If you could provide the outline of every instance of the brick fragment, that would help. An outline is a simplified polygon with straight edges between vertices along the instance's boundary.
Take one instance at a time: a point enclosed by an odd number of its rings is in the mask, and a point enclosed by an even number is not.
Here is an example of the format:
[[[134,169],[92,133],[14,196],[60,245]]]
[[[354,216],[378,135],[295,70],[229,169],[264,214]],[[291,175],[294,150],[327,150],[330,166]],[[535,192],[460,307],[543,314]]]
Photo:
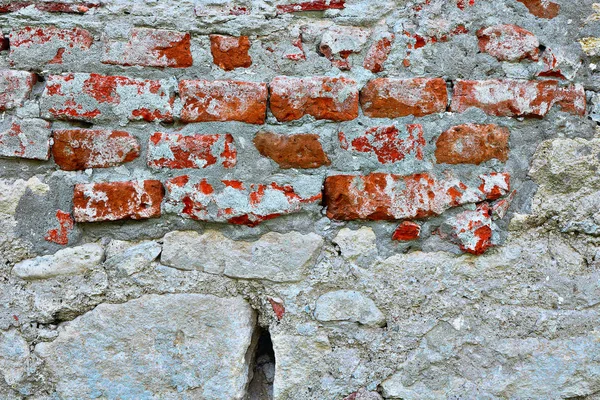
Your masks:
[[[61,169],[71,171],[92,168],[106,168],[132,161],[140,155],[140,147],[136,138],[129,133],[124,131],[81,129],[66,129],[64,130],[54,130],[53,135],[54,142],[52,152],[54,160]]]
[[[38,1],[34,2],[30,1],[11,1],[0,4],[0,13],[4,13],[15,12],[32,5],[37,9],[41,11],[53,13],[71,13],[82,14],[86,13],[92,9],[100,7],[101,4],[89,2],[72,2],[50,1]]]
[[[585,115],[586,107],[586,98],[584,88],[580,85],[572,85],[560,87],[558,81],[490,80],[480,81],[458,80],[455,84],[451,108],[452,112],[463,112],[472,107],[480,108],[488,114],[498,116],[521,117],[544,117],[553,106],[558,106],[562,111],[581,116]]]
[[[278,13],[289,13],[307,11],[325,11],[331,9],[345,9],[345,0],[310,0],[304,2],[288,4],[278,5],[276,7]]]
[[[409,241],[416,240],[420,238],[421,229],[420,225],[414,222],[410,221],[403,221],[398,227],[393,234],[392,239],[398,241]]]
[[[171,179],[166,182],[168,196],[165,209],[170,212],[174,212],[183,217],[201,221],[220,222],[251,226],[255,226],[262,222],[279,216],[317,207],[322,197],[321,190],[321,180],[316,178],[306,179],[299,178],[291,183],[282,183],[278,181],[267,183],[249,183],[236,180],[210,181],[205,178],[191,177],[187,175],[183,175]]]
[[[58,64],[62,64],[64,59],[74,59],[83,51],[89,50],[92,45],[94,40],[92,35],[86,30],[80,28],[62,29],[53,26],[43,27],[36,27],[28,26],[21,29],[11,32],[9,36],[10,44],[10,48],[9,59],[12,65],[18,64],[30,66],[35,65]]]
[[[166,67],[175,68],[186,68],[192,66],[193,62],[190,46],[190,33],[159,29],[139,28],[132,28],[127,41],[115,40],[109,40],[105,41],[102,60],[101,63],[126,66]]]
[[[305,115],[310,115],[317,119],[327,119],[335,121],[345,121],[354,119],[358,117],[358,92],[355,81],[345,78],[313,77],[309,78],[275,77],[270,85],[270,109],[278,121],[291,121],[300,119]]]
[[[57,210],[56,214],[56,218],[59,225],[59,228],[50,229],[47,233],[44,238],[47,241],[62,245],[68,245],[68,237],[70,233],[74,227],[74,222],[70,214],[61,210]]]
[[[173,169],[194,168],[205,168],[219,163],[226,168],[231,168],[236,165],[237,153],[232,134],[203,134],[185,135],[174,133],[170,134],[157,132],[150,137],[148,151],[148,166],[156,168],[169,168]]]
[[[73,73],[64,75],[53,75],[49,76],[40,101],[42,116],[49,119],[79,120],[93,122],[111,120],[135,120],[173,122],[174,87],[170,81],[133,79],[121,76],[107,76],[95,74]]]
[[[268,300],[276,316],[279,321],[282,320],[285,314],[285,307],[282,300],[278,298],[268,297]]]
[[[361,91],[360,102],[364,112],[368,117],[377,118],[395,118],[413,115],[419,117],[435,113],[445,112],[447,107],[448,95],[445,81],[440,78],[420,78],[404,79],[378,78],[368,82]]]
[[[50,144],[50,123],[41,119],[28,119],[8,118],[0,123],[0,156],[30,159],[45,160],[49,160]]]
[[[492,124],[485,125],[479,124],[466,124],[455,126],[442,133],[437,140],[435,155],[438,163],[455,164],[479,164],[492,159],[497,159],[503,162],[507,162],[509,151],[509,141],[510,133],[508,128],[502,127]]]
[[[349,57],[352,53],[359,53],[365,45],[369,35],[369,31],[363,28],[346,26],[339,26],[335,25],[327,30],[322,37],[319,48],[320,52],[333,63],[331,64],[341,70],[350,70],[351,68]]]
[[[179,93],[184,105],[181,114],[181,121],[186,122],[232,121],[245,122],[251,124],[263,124],[266,116],[267,92],[266,84],[262,83],[230,81],[182,80],[179,84]]]
[[[450,239],[459,245],[462,251],[476,255],[480,255],[484,253],[493,246],[492,213],[489,204],[483,203],[477,206],[476,210],[470,211],[468,210],[461,213],[447,222],[451,229]]]
[[[393,33],[387,32],[373,43],[367,52],[363,63],[363,67],[371,72],[376,73],[383,71],[383,66],[391,51],[395,36]]]
[[[476,33],[479,40],[479,48],[481,52],[487,53],[501,61],[518,61],[526,59],[537,61],[539,57],[539,42],[537,38],[533,33],[518,26],[510,24],[497,25],[481,29]]]
[[[21,106],[25,100],[29,98],[33,87],[36,81],[36,75],[32,73],[24,71],[4,70],[0,70],[0,111],[4,111],[10,109]]]
[[[323,149],[317,134],[308,134],[282,135],[271,133],[261,132],[256,135],[254,139],[254,144],[261,155],[273,159],[282,169],[293,168],[316,168],[332,164]]]
[[[340,131],[339,137],[342,148],[353,151],[363,153],[373,153],[381,164],[389,164],[401,161],[410,156],[417,160],[423,160],[423,151],[426,144],[423,133],[422,125],[418,124],[407,125],[401,132],[396,125],[388,126],[381,126],[369,128],[363,133],[350,137]]]
[[[161,216],[161,203],[164,196],[164,190],[160,181],[155,180],[139,181],[106,182],[75,185],[73,200],[73,214],[75,222],[86,222],[109,221],[132,219],[136,220],[157,217]]]
[[[523,4],[528,10],[532,14],[540,18],[547,19],[552,19],[558,16],[560,12],[560,5],[554,2],[547,0],[516,0]]]
[[[443,179],[438,179],[426,173],[407,176],[379,173],[374,173],[366,176],[338,175],[328,177],[325,182],[324,196],[327,209],[327,215],[330,219],[343,220],[388,220],[421,218],[440,214],[449,208],[469,203],[477,203],[487,199],[496,199],[510,191],[508,174],[492,174],[480,176],[481,183],[477,185],[462,182],[458,179],[450,176]]]
[[[213,59],[213,63],[226,71],[230,71],[236,68],[246,68],[252,65],[252,59],[248,52],[251,46],[250,39],[246,36],[235,37],[219,35],[210,35],[211,48],[211,52]]]

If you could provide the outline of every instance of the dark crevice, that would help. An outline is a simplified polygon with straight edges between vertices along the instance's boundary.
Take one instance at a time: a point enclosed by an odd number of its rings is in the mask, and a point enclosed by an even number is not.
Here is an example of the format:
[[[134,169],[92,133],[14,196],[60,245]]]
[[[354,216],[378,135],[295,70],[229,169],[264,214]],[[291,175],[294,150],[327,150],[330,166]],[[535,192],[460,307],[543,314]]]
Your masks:
[[[273,400],[273,386],[275,370],[275,356],[272,342],[268,329],[259,328],[258,336],[258,341],[252,363],[250,367],[252,371],[252,378],[249,384],[247,394],[245,400]]]

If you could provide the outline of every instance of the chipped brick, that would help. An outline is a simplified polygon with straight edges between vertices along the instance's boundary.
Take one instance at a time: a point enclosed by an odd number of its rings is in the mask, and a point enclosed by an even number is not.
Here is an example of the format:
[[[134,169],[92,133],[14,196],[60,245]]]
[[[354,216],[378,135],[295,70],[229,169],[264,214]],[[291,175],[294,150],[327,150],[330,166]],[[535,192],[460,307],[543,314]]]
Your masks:
[[[313,77],[309,78],[275,77],[270,85],[270,109],[278,121],[291,121],[299,119],[306,115],[310,115],[317,119],[327,119],[335,121],[345,121],[354,119],[358,117],[358,92],[355,81],[345,78]]]
[[[0,122],[0,156],[42,160],[48,160],[50,149],[50,123],[41,119],[28,119],[8,118],[4,121]]]
[[[75,185],[73,200],[73,214],[75,222],[86,222],[109,221],[132,219],[136,220],[157,217],[161,216],[161,205],[164,194],[164,188],[159,180],[146,180],[144,181],[102,182],[98,183],[80,184]]]
[[[181,121],[186,122],[232,121],[245,122],[251,124],[263,124],[266,116],[267,92],[266,84],[262,83],[229,81],[183,80],[179,82],[179,93],[184,105],[181,114]]]
[[[190,34],[188,33],[160,29],[138,28],[133,28],[130,32],[128,41],[114,40],[109,40],[105,41],[102,63],[109,64],[127,66],[165,67],[176,68],[186,68],[192,66],[193,62],[190,46]]]
[[[80,52],[89,50],[94,40],[92,35],[86,30],[80,28],[62,29],[53,26],[45,27],[34,27],[28,26],[16,31],[12,31],[9,36],[10,44],[10,48],[9,59],[12,65],[16,64],[29,66],[34,65],[57,64],[62,64],[64,59],[76,60]]]
[[[236,68],[246,68],[252,65],[252,60],[248,52],[251,46],[250,39],[246,36],[235,37],[219,35],[210,35],[211,48],[211,52],[213,59],[213,63],[226,71],[230,71]]]
[[[398,227],[393,234],[392,239],[398,241],[409,241],[416,240],[420,238],[421,229],[420,225],[414,222],[410,221],[403,221]]]
[[[480,176],[480,185],[468,184],[450,176],[438,179],[426,173],[407,176],[381,173],[375,173],[365,176],[343,175],[330,176],[326,179],[324,194],[328,218],[339,220],[388,220],[421,218],[440,214],[449,208],[469,203],[476,203],[488,199],[496,199],[510,191],[508,174],[492,174]]]
[[[139,120],[172,122],[173,118],[174,86],[168,81],[134,79],[121,76],[107,76],[95,74],[72,73],[64,75],[52,75],[48,77],[46,85],[40,101],[42,116],[49,119],[79,120],[92,122],[110,120]]]
[[[477,206],[476,210],[472,211],[468,210],[460,213],[455,217],[445,223],[451,227],[451,232],[449,236],[450,240],[458,244],[462,251],[476,255],[481,255],[494,245],[493,242],[492,213],[488,203],[482,203]]]
[[[136,138],[127,132],[123,131],[80,129],[66,129],[64,130],[54,130],[53,135],[54,142],[52,152],[54,160],[61,169],[70,171],[91,168],[106,168],[132,161],[140,155],[140,147]]]
[[[184,175],[170,179],[166,183],[168,194],[165,210],[179,214],[183,217],[201,221],[220,222],[225,222],[242,225],[255,226],[263,221],[272,219],[282,215],[301,211],[307,207],[318,205],[322,197],[321,190],[321,181],[316,179],[308,180],[297,178],[298,180],[291,183],[284,183],[274,182],[263,184],[242,182],[237,180],[209,181],[208,179]]]
[[[349,57],[352,53],[358,53],[363,49],[369,35],[369,31],[363,28],[344,26],[331,26],[323,35],[319,48],[320,52],[328,59],[332,62],[332,65],[342,70],[350,70],[351,68]]]
[[[492,124],[485,125],[479,124],[466,124],[453,127],[441,134],[437,140],[435,155],[438,163],[455,164],[479,164],[494,159],[504,162],[508,160],[510,132],[508,128],[502,127]]]
[[[412,115],[418,117],[446,111],[448,96],[445,80],[438,78],[422,78],[402,79],[378,78],[368,82],[361,91],[360,101],[365,115],[375,118],[396,118]]]
[[[61,210],[57,210],[56,214],[56,218],[58,222],[59,226],[58,228],[50,229],[47,233],[44,238],[47,241],[62,245],[68,245],[68,237],[70,233],[74,227],[74,222],[70,214]]]
[[[289,13],[307,11],[324,11],[332,9],[345,9],[345,0],[311,0],[308,1],[297,3],[278,5],[276,7],[278,13]]]
[[[271,133],[261,132],[256,135],[254,139],[255,146],[261,155],[272,159],[282,168],[316,168],[328,165],[331,163],[323,149],[317,134],[308,134],[282,135]]]
[[[268,297],[268,300],[276,316],[279,321],[282,320],[285,314],[285,307],[282,300],[278,298],[276,298]]]
[[[539,57],[539,42],[534,34],[518,26],[510,24],[497,25],[481,29],[476,33],[479,40],[479,48],[481,52],[487,53],[501,61],[518,61],[526,59],[537,61]]]
[[[451,106],[451,112],[463,112],[472,107],[479,108],[488,114],[498,116],[521,117],[544,117],[552,107],[557,106],[564,112],[584,116],[586,109],[586,98],[584,88],[580,85],[573,85],[561,87],[557,81],[491,80],[479,81],[459,80],[455,83],[454,94]]]
[[[371,45],[366,55],[363,63],[363,67],[371,72],[376,73],[383,71],[383,66],[391,51],[395,36],[394,34],[386,32],[377,40]]]
[[[10,109],[21,106],[25,100],[29,98],[33,87],[36,81],[36,75],[32,73],[24,71],[4,70],[0,70],[0,111],[4,111]]]
[[[185,135],[174,133],[169,134],[157,132],[150,137],[148,151],[148,166],[156,168],[169,168],[173,169],[194,168],[205,168],[218,163],[227,168],[231,168],[236,165],[237,153],[232,134],[203,134]]]
[[[558,16],[560,12],[560,5],[551,1],[547,0],[516,0],[523,4],[528,10],[532,14],[540,18],[547,19],[552,19]]]

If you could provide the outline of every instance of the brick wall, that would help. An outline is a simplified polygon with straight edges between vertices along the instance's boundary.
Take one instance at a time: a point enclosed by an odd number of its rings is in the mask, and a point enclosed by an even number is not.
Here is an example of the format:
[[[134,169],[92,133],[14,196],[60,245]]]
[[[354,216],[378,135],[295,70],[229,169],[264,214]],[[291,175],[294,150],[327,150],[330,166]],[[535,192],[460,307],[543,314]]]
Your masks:
[[[518,259],[523,252],[549,242],[548,235],[585,234],[586,251],[561,241],[561,260],[573,247],[593,258],[596,222],[568,214],[543,200],[553,193],[564,193],[552,203],[595,204],[593,184],[588,182],[586,200],[568,201],[576,173],[544,172],[544,161],[560,155],[540,153],[549,139],[595,140],[599,84],[596,69],[599,6],[585,0],[580,6],[564,1],[419,0],[410,2],[346,0],[268,1],[4,1],[0,2],[0,175],[7,189],[0,206],[6,227],[0,249],[10,287],[84,278],[86,294],[72,294],[82,302],[40,317],[37,302],[28,299],[5,329],[12,327],[32,345],[44,340],[53,343],[39,354],[48,368],[51,384],[36,382],[25,371],[11,384],[0,360],[6,383],[0,393],[27,395],[44,391],[65,397],[120,396],[102,384],[84,390],[64,385],[64,377],[92,374],[85,365],[62,376],[63,367],[53,363],[54,338],[41,340],[38,330],[27,333],[18,318],[58,325],[83,314],[97,304],[130,302],[144,294],[184,293],[243,297],[258,316],[258,324],[273,335],[276,383],[247,384],[248,371],[236,370],[220,384],[241,389],[207,398],[260,398],[259,390],[274,390],[274,398],[443,398],[450,393],[471,397],[469,390],[459,391],[459,381],[487,395],[516,398],[591,394],[548,386],[538,390],[486,388],[461,372],[436,385],[426,376],[412,375],[412,384],[397,377],[419,353],[414,344],[394,338],[391,344],[368,350],[368,340],[381,340],[385,332],[410,332],[421,341],[429,331],[414,320],[403,326],[399,318],[413,318],[398,291],[382,301],[387,286],[409,288],[378,270],[389,258],[402,257],[409,274],[424,274],[427,256],[443,267],[460,260],[479,269],[483,263],[536,269],[540,261]],[[338,330],[341,338],[357,340],[356,325],[331,326],[331,321],[350,321],[367,330],[365,343],[343,347],[355,372],[326,373],[327,367],[298,367],[330,347]],[[141,375],[124,390],[123,398],[135,398],[139,382],[154,396],[170,395],[163,383],[147,383]],[[76,250],[93,244],[101,247],[93,268],[66,265],[63,258],[94,258],[94,249]],[[164,277],[161,269],[198,272],[183,289],[175,277]],[[433,308],[422,312],[431,329],[462,316],[436,316]],[[109,282],[96,292],[88,272],[100,267]],[[509,277],[493,289],[494,272],[490,270],[484,285],[492,292],[511,286]],[[255,320],[244,327],[252,339],[241,347],[255,347],[258,329]],[[132,255],[125,249],[154,242],[157,255],[149,248]],[[392,351],[379,362],[361,362],[369,351],[374,355]],[[508,302],[518,307],[528,302],[516,291]],[[583,145],[575,160],[593,154],[592,145]],[[26,287],[32,299],[49,289]],[[348,277],[369,270],[369,277],[347,282]],[[303,356],[287,351],[297,339]],[[138,275],[149,266],[160,267],[148,276]],[[433,290],[434,281],[410,290]],[[310,374],[321,377],[309,385],[303,379]],[[241,306],[224,302],[220,312]],[[178,383],[183,392],[197,383]],[[189,299],[172,297],[184,308]],[[568,170],[577,160],[556,166]],[[436,374],[430,361],[424,374]],[[292,253],[291,245],[311,254]],[[274,235],[303,235],[303,240]],[[491,322],[480,332],[495,331]],[[296,384],[299,397],[290,397]],[[70,295],[60,292],[56,301]]]

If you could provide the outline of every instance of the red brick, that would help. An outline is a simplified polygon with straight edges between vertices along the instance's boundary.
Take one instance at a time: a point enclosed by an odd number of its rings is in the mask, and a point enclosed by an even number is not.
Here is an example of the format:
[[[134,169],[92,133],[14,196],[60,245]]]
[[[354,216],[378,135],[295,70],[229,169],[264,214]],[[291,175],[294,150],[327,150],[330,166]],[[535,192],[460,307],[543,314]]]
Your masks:
[[[421,229],[420,225],[414,222],[410,221],[403,221],[398,227],[395,231],[392,237],[393,240],[402,241],[409,241],[416,240],[420,238]]]
[[[150,137],[148,151],[148,166],[156,168],[168,168],[172,169],[195,168],[205,168],[219,163],[226,168],[231,168],[235,166],[237,158],[237,153],[232,134],[203,134],[185,135],[174,133],[170,134],[157,132]]]
[[[230,81],[182,80],[179,84],[179,93],[184,105],[181,114],[181,121],[186,122],[232,121],[245,122],[251,124],[263,124],[266,116],[267,92],[266,84],[262,83]]]
[[[273,159],[282,169],[293,168],[316,168],[328,165],[331,163],[323,149],[317,134],[308,134],[282,135],[271,133],[261,132],[256,135],[254,139],[254,144],[261,155]]]
[[[275,77],[270,85],[270,109],[278,121],[291,121],[300,119],[305,115],[310,115],[317,119],[327,119],[335,121],[345,121],[354,119],[358,117],[358,92],[355,81],[345,78],[314,77],[308,78]]]
[[[292,42],[292,46],[296,48],[297,50],[293,52],[286,52],[282,57],[290,60],[297,61],[306,60],[306,55],[303,46],[302,39],[302,35],[303,34],[299,33],[297,38]]]
[[[252,60],[248,52],[251,46],[250,39],[246,36],[235,37],[219,35],[210,35],[211,48],[211,52],[213,59],[213,63],[226,71],[230,71],[236,68],[246,68],[252,65]]]
[[[282,215],[301,211],[306,207],[317,207],[321,200],[321,181],[315,178],[310,182],[303,180],[286,184],[275,182],[264,184],[248,183],[237,180],[209,181],[209,179],[184,175],[170,179],[166,183],[168,197],[165,209],[170,212],[174,212],[183,217],[201,221],[222,222],[251,226],[255,226],[263,221],[272,219]]]
[[[81,129],[67,129],[63,130],[54,130],[53,135],[54,142],[52,150],[54,160],[61,169],[70,171],[91,168],[105,168],[115,166],[136,159],[140,153],[140,147],[136,138],[127,132],[122,131]]]
[[[350,70],[351,68],[349,57],[351,54],[360,52],[365,44],[369,35],[369,31],[363,28],[346,26],[340,26],[334,25],[324,33],[318,50],[328,59],[332,62],[332,65],[342,70]]]
[[[282,300],[278,298],[276,298],[268,297],[268,300],[278,320],[282,320],[285,314],[285,307]]]
[[[47,27],[33,27],[29,26],[19,30],[11,32],[9,36],[10,42],[10,48],[9,59],[13,65],[17,62],[24,65],[34,63],[37,65],[52,64],[63,64],[63,58],[76,56],[75,50],[85,51],[89,50],[94,40],[92,35],[86,30],[80,28],[62,29],[51,26]],[[35,62],[30,58],[35,56]]]
[[[425,78],[401,79],[380,78],[369,81],[361,91],[360,100],[365,116],[376,118],[396,118],[412,115],[418,117],[446,111],[448,97],[446,83],[442,78],[431,79]]]
[[[280,5],[276,6],[278,13],[287,13],[307,11],[325,11],[331,9],[345,9],[345,0],[311,0],[309,1]]]
[[[484,253],[493,246],[493,235],[491,211],[488,203],[480,203],[474,211],[464,211],[446,223],[451,226],[452,233],[450,235],[450,239],[459,245],[462,251],[476,255],[480,255]]]
[[[475,5],[475,0],[456,0],[457,7],[461,10],[463,10],[468,6],[470,7]]]
[[[480,108],[488,114],[498,116],[521,117],[544,117],[554,105],[560,107],[562,111],[581,116],[585,115],[586,107],[586,98],[584,88],[580,85],[573,85],[560,87],[557,81],[492,80],[480,81],[458,80],[455,84],[451,108],[452,112],[463,112],[472,107]]]
[[[160,181],[155,180],[139,181],[106,182],[75,185],[73,200],[73,214],[75,222],[86,222],[109,221],[132,219],[136,220],[157,217],[161,216],[161,205],[164,194],[164,190]]]
[[[0,157],[12,157],[30,159],[45,160],[49,160],[50,144],[50,123],[41,119],[21,119],[9,117],[0,122]]]
[[[133,79],[121,76],[107,76],[95,74],[72,73],[64,75],[52,75],[48,77],[46,85],[40,101],[40,105],[43,117],[50,119],[80,120],[92,122],[109,120],[130,121],[139,120],[173,122],[174,87],[167,81]]]
[[[376,73],[383,71],[383,65],[387,59],[391,51],[395,36],[394,34],[386,32],[383,36],[373,43],[367,52],[363,63],[363,67],[371,72]]]
[[[47,233],[44,238],[47,241],[62,245],[68,245],[68,237],[70,233],[74,227],[74,222],[70,214],[61,210],[57,210],[56,214],[56,218],[58,222],[59,226],[58,228],[50,229]]]
[[[326,179],[324,193],[327,215],[330,219],[343,220],[389,220],[423,218],[428,216],[440,214],[449,208],[469,203],[476,203],[488,199],[496,199],[509,192],[509,174],[493,174],[480,176],[481,181],[479,185],[470,185],[450,176],[440,180],[426,173],[407,176],[379,173],[364,176],[342,175],[331,176]]]
[[[479,164],[492,159],[497,159],[503,162],[507,162],[509,150],[509,141],[510,133],[507,128],[498,126],[493,124],[486,125],[476,124],[465,124],[453,127],[441,134],[437,140],[435,155],[438,163],[455,164]]]
[[[30,1],[13,1],[11,2],[6,2],[0,5],[0,13],[5,13],[18,11],[26,7],[33,5],[39,10],[42,11],[54,13],[72,13],[83,14],[87,12],[91,9],[101,6],[97,3],[83,2],[72,2],[48,1],[38,1],[34,2]]]
[[[119,40],[105,41],[104,52],[101,63],[126,66],[166,67],[177,68],[186,68],[192,66],[193,62],[190,46],[190,34],[188,33],[160,29],[138,28],[132,28],[129,34],[128,42],[123,42]]]
[[[30,72],[9,70],[0,70],[0,111],[4,111],[10,109],[21,106],[25,100],[29,98],[33,87],[36,81],[36,75]]]
[[[552,19],[559,15],[560,9],[560,5],[556,3],[552,2],[548,0],[516,0],[526,6],[530,13],[540,18],[548,19]]]
[[[573,78],[577,69],[573,73],[573,66],[565,56],[563,52],[557,52],[552,49],[547,48],[542,55],[541,61],[542,69],[537,75],[543,77],[551,77],[561,79],[568,79],[565,75],[570,68],[572,72],[568,78]],[[565,66],[567,67],[565,73],[561,68]]]
[[[423,151],[426,144],[423,134],[422,126],[418,124],[407,125],[405,132],[401,132],[395,125],[389,126],[382,126],[370,128],[362,134],[349,140],[344,133],[340,132],[339,137],[342,148],[363,153],[371,153],[375,155],[380,163],[387,164],[398,162],[404,160],[407,156],[411,156],[418,160],[423,160]]]
[[[487,53],[501,61],[518,61],[526,59],[537,61],[539,57],[539,42],[534,34],[518,26],[510,24],[497,25],[481,29],[476,33],[479,40],[479,48],[481,52]]]

